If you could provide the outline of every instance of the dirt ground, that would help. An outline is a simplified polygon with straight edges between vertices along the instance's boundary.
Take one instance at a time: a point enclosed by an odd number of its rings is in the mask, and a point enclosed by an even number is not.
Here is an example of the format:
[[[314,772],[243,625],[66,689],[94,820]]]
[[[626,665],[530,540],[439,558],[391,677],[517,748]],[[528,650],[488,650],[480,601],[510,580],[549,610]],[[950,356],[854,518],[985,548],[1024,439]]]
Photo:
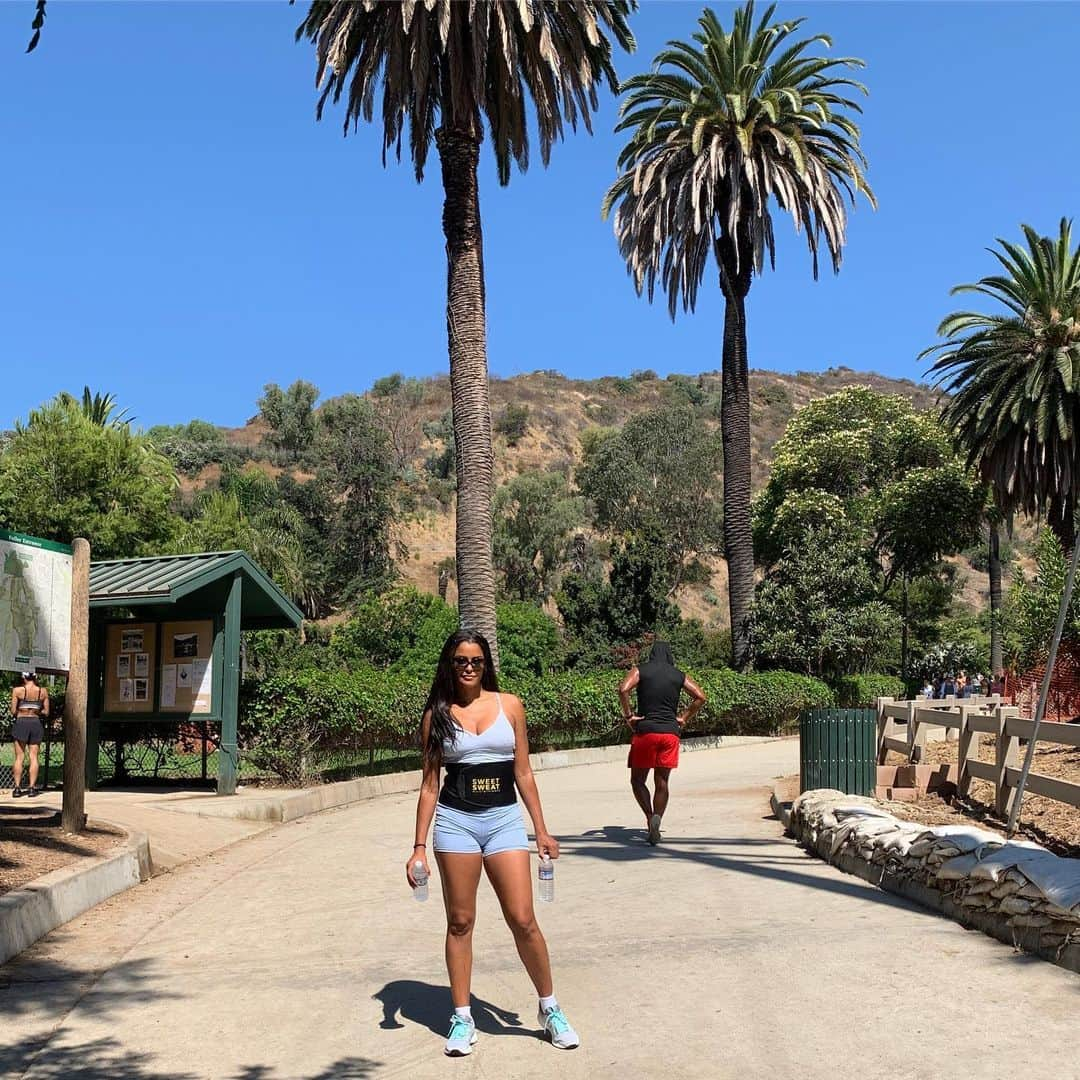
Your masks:
[[[1080,857],[1080,809],[1048,798],[1026,792],[1017,833],[1043,844],[1060,855]],[[948,807],[937,795],[928,795],[915,805],[917,815],[910,820],[927,820],[921,815],[938,809],[975,820],[992,831],[1003,831],[1006,823],[993,814],[993,786],[988,782],[975,779],[966,798],[954,798]],[[1080,748],[1041,744],[1036,750],[1032,772],[1072,782],[1080,782]],[[929,743],[924,760],[929,763],[957,763],[958,745],[956,741]],[[979,758],[991,762],[994,755],[994,738],[985,735],[980,741]],[[888,764],[903,764],[905,758],[890,751]],[[946,823],[928,820],[928,824]]]
[[[58,814],[48,807],[23,798],[20,802],[0,804],[0,895],[22,886],[43,875],[71,864],[82,858],[98,856],[110,852],[124,841],[126,834],[121,830],[94,822],[79,836],[62,831]]]

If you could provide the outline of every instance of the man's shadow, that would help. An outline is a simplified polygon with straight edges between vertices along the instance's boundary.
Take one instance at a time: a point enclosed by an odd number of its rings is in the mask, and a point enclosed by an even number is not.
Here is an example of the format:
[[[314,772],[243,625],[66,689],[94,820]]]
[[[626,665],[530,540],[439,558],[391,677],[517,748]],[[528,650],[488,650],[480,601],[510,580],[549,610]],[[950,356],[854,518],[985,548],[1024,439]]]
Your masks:
[[[414,980],[395,980],[387,984],[373,996],[382,1003],[384,1015],[380,1025],[381,1029],[399,1029],[405,1026],[397,1017],[425,1027],[437,1034],[446,1035],[452,1010],[449,987],[434,985]],[[474,994],[471,999],[472,1015],[478,1031],[486,1034],[540,1037],[540,1029],[523,1027],[519,1014],[501,1008],[479,998]]]

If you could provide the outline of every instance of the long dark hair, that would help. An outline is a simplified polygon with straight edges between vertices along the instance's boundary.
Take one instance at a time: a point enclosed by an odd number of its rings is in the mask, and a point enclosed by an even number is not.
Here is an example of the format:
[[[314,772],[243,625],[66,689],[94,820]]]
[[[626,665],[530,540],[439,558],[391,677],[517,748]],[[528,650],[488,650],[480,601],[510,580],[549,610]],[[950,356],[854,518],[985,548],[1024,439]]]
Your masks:
[[[477,632],[462,629],[451,634],[446,640],[440,654],[431,688],[424,711],[430,710],[431,720],[429,735],[423,750],[425,760],[432,765],[441,765],[444,739],[452,742],[456,739],[457,727],[451,715],[450,707],[455,701],[455,682],[453,657],[458,646],[463,643],[480,645],[485,661],[481,681],[482,689],[498,693],[499,688],[490,647],[486,638]]]

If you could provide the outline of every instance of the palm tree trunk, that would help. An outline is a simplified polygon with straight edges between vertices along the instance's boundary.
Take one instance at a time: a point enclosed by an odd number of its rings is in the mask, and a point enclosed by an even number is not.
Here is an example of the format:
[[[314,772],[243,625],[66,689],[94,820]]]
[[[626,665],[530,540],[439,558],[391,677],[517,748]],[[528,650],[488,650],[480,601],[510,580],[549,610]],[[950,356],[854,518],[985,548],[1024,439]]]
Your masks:
[[[1002,624],[1002,573],[1000,553],[1000,535],[997,523],[991,520],[989,527],[989,547],[988,562],[990,609],[990,656],[991,676],[995,678],[1003,668]]]
[[[726,300],[723,343],[721,416],[723,455],[723,487],[724,541],[729,580],[729,604],[732,640],[732,665],[737,670],[745,670],[749,662],[749,619],[754,590],[754,561],[751,522],[751,430],[745,308],[746,292],[737,278],[730,286],[722,281]]]
[[[443,220],[448,264],[447,321],[457,480],[456,549],[459,621],[462,627],[482,633],[488,640],[497,666],[498,662],[495,607],[495,580],[492,543],[493,452],[486,345],[485,291],[477,171],[480,141],[471,133],[441,128],[436,134],[445,194]]]

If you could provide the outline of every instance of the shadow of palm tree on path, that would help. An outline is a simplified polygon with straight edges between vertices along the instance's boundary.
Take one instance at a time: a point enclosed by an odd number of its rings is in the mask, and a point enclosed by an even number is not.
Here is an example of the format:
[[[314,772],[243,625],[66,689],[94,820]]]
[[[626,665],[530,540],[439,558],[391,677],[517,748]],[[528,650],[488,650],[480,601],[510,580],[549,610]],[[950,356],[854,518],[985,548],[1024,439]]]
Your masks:
[[[657,847],[646,845],[644,830],[615,825],[606,826],[580,834],[557,836],[562,853],[615,862],[634,862],[657,858],[695,862],[710,867],[857,898],[861,900],[911,910],[909,903],[856,879],[797,871],[794,866],[822,865],[801,852],[791,855],[762,852],[760,848],[771,848],[781,852],[789,850],[774,840],[742,837],[681,837],[665,836]],[[940,917],[924,911],[929,917]]]

